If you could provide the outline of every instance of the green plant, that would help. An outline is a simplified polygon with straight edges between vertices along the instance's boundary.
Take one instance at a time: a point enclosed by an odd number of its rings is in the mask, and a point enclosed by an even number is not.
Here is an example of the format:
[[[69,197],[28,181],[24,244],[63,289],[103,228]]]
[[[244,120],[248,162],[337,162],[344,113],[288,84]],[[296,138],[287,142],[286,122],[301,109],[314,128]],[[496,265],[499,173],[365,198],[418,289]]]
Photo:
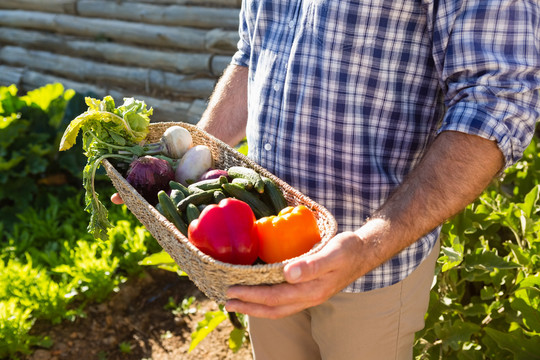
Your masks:
[[[183,298],[181,303],[177,304],[174,299],[170,297],[168,302],[165,307],[165,309],[172,310],[172,313],[177,316],[190,316],[198,311],[198,306],[195,305],[196,298],[193,296]]]
[[[80,95],[76,96],[74,90],[65,90],[61,84],[50,84],[29,92],[19,97],[17,88],[13,85],[0,88],[0,215],[5,226],[9,228],[16,219],[14,215],[31,205],[35,207],[46,204],[48,194],[54,193],[65,198],[74,195],[73,187],[65,187],[64,185],[74,181],[80,173],[85,163],[80,160],[81,155],[71,154],[58,154],[58,146],[62,129],[66,127],[65,118],[75,112],[81,101]]]
[[[17,299],[14,298],[6,300],[0,300],[0,358],[8,357],[13,358],[18,354],[26,354],[30,353],[30,347],[34,344],[38,342],[37,338],[28,334],[33,325],[34,320],[31,316],[32,309],[24,309],[18,306]]]
[[[44,268],[33,265],[31,256],[27,256],[24,262],[14,259],[9,260],[6,264],[0,261],[0,301],[5,301],[17,299],[17,304],[19,308],[29,310],[34,318],[49,319],[52,323],[59,323],[66,315],[66,310],[69,299],[70,286],[57,280],[54,280]]]
[[[431,290],[431,299],[425,329],[417,334],[416,359],[540,359],[540,263],[540,187],[538,183],[540,168],[538,138],[534,138],[521,161],[507,170],[502,178],[494,183],[472,204],[444,225],[441,238],[442,242],[441,255],[438,262],[437,285]]]
[[[132,350],[133,347],[131,343],[127,342],[122,342],[118,345],[119,347],[119,349],[122,354],[130,354]]]

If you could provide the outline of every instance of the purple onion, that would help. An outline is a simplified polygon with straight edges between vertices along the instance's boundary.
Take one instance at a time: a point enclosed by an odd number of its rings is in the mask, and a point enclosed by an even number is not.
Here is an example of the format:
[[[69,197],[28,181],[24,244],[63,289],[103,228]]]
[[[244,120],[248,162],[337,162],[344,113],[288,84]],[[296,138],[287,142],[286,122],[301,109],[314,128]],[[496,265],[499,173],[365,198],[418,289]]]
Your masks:
[[[170,163],[166,160],[151,156],[144,156],[138,158],[131,163],[128,170],[126,179],[150,204],[155,205],[158,203],[157,193],[161,190],[167,190],[169,187],[169,182],[174,179],[174,171]]]
[[[216,179],[220,177],[220,176],[224,176],[228,178],[228,174],[226,170],[214,169],[210,169],[200,176],[199,181],[204,180]]]

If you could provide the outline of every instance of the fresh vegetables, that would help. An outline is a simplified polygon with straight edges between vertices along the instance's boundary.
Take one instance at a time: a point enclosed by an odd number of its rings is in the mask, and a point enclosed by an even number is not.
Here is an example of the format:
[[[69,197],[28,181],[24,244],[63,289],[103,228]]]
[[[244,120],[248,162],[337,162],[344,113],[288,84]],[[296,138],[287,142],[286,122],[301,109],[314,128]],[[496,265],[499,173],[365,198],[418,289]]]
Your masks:
[[[67,150],[75,144],[79,131],[82,131],[83,148],[87,157],[87,163],[83,173],[83,182],[86,193],[85,200],[87,211],[91,213],[90,223],[87,228],[96,238],[107,239],[107,232],[111,225],[108,220],[108,211],[99,199],[94,187],[94,180],[96,172],[104,159],[109,159],[119,171],[127,171],[127,180],[154,206],[157,202],[156,194],[160,190],[167,190],[167,183],[172,180],[171,173],[176,167],[176,161],[193,147],[193,140],[189,131],[180,126],[172,126],[167,129],[158,143],[144,143],[148,132],[148,128],[153,110],[148,108],[144,102],[130,98],[126,98],[121,106],[116,107],[112,96],[106,96],[103,100],[99,100],[87,97],[86,102],[88,110],[71,121],[61,140],[60,151]],[[169,162],[171,168],[165,169],[163,161]],[[152,175],[147,166],[153,167],[156,172]],[[154,156],[152,160],[145,156]]]
[[[160,151],[165,155],[175,159],[180,159],[193,145],[193,140],[190,132],[186,129],[180,126],[172,126],[167,128],[163,134],[160,142],[165,147]]]
[[[177,213],[176,207],[173,201],[167,194],[165,191],[161,190],[158,194],[159,204],[160,205],[162,214],[182,233],[185,235],[187,234],[187,224],[183,220],[178,212]]]
[[[154,110],[147,108],[145,103],[131,98],[124,100],[124,104],[116,108],[112,97],[108,96],[101,100],[86,98],[88,110],[71,121],[63,135],[60,145],[60,151],[67,150],[75,144],[78,133],[82,129],[83,148],[87,157],[87,163],[83,172],[83,183],[86,193],[85,197],[86,209],[91,215],[88,229],[96,238],[107,239],[107,232],[111,225],[108,220],[108,211],[99,199],[94,187],[94,180],[96,172],[102,161],[107,158],[114,158],[129,163],[133,160],[133,156],[127,154],[143,155],[143,148],[137,144],[146,137],[148,131],[149,117]],[[127,153],[119,153],[119,151],[127,151]]]
[[[188,150],[182,158],[176,170],[176,181],[186,185],[196,182],[200,177],[212,167],[213,161],[211,151],[209,147],[205,145],[196,145]]]
[[[240,166],[233,166],[227,170],[229,177],[234,178],[232,179],[239,178],[244,179],[251,183],[254,189],[259,193],[263,193],[264,189],[264,183],[261,177],[255,170],[248,168]]]
[[[277,252],[286,257],[300,255],[290,252],[291,245],[280,250],[276,241],[258,238],[263,235],[273,239],[271,231],[256,231],[255,221],[261,218],[261,224],[276,216],[280,219],[280,232],[286,236],[300,239],[300,243],[292,247],[308,250],[308,240],[303,235],[314,233],[310,227],[305,234],[298,234],[311,223],[283,220],[289,216],[297,220],[299,211],[279,212],[288,205],[282,193],[273,181],[260,175],[256,170],[242,166],[232,166],[226,169],[215,169],[210,147],[200,144],[194,145],[190,132],[182,126],[171,126],[164,133],[158,143],[149,144],[145,142],[152,112],[144,102],[126,98],[123,105],[116,107],[112,98],[108,96],[101,100],[86,98],[88,110],[74,119],[69,125],[61,140],[60,150],[67,150],[73,146],[80,130],[83,137],[83,148],[88,159],[83,175],[84,185],[86,192],[86,210],[92,214],[88,229],[98,238],[106,239],[110,224],[107,217],[108,213],[94,189],[95,174],[102,161],[108,158],[119,171],[124,173],[128,182],[151,204],[197,246],[203,251],[219,260],[239,264],[252,264],[259,255],[259,243],[270,247],[262,253],[264,261],[274,261]]]
[[[160,190],[167,188],[170,181],[174,180],[174,171],[169,161],[152,156],[147,155],[136,159],[130,163],[126,179],[149,203],[154,205],[158,203],[158,199],[157,195]]]
[[[262,176],[262,179],[264,183],[264,192],[263,197],[266,198],[266,202],[270,204],[276,214],[278,213],[287,206],[287,202],[282,192],[276,185],[272,180],[266,177]]]
[[[211,169],[203,173],[199,179],[199,181],[204,180],[215,179],[221,177],[219,176],[224,176],[228,178],[228,173],[226,170],[218,169]]]
[[[258,243],[254,226],[255,222],[255,217],[250,207],[245,203],[236,199],[228,198],[221,201],[217,204],[208,205],[201,213],[198,219],[191,222],[188,228],[188,240],[203,252],[217,260],[229,263],[248,265],[253,264],[257,258],[258,254]]]
[[[269,216],[273,214],[273,210],[265,203],[258,196],[252,192],[246,189],[239,184],[229,183],[221,185],[225,191],[229,196],[237,198],[249,204],[252,209],[257,217],[258,218]]]
[[[321,238],[316,218],[313,212],[304,205],[288,206],[282,192],[272,180],[262,176],[264,187],[262,195],[257,192],[252,182],[242,177],[231,179],[222,174],[219,178],[201,180],[186,186],[174,181],[169,184],[173,190],[182,194],[178,201],[174,201],[176,216],[181,219],[181,232],[196,246],[202,251],[218,260],[235,264],[253,264],[256,258],[267,263],[274,263],[298,256],[310,250]],[[223,244],[232,241],[229,225],[218,215],[204,215],[219,204],[227,204],[226,199],[242,203],[244,208],[249,209],[254,218],[255,237],[251,232],[251,228],[245,226],[237,227],[234,233],[245,246],[247,240],[256,242],[257,254],[253,262],[239,261],[232,254],[231,246],[227,247]],[[165,202],[159,206],[171,212],[170,198],[162,195]],[[246,177],[253,179],[253,175],[243,169],[233,170],[233,173],[247,174]],[[238,210],[237,218],[243,217],[243,210]],[[235,219],[228,210],[226,219]],[[188,231],[186,235],[182,224],[188,224]],[[205,238],[194,230],[199,228],[200,233],[208,234]],[[226,240],[210,241],[213,237]],[[172,219],[171,214],[166,214],[167,219]]]
[[[255,225],[259,242],[259,256],[265,263],[273,263],[278,262],[298,256],[310,250],[321,238],[316,219],[313,213],[305,205],[299,205],[295,207],[290,206],[285,208],[276,216],[267,217],[257,220]]]

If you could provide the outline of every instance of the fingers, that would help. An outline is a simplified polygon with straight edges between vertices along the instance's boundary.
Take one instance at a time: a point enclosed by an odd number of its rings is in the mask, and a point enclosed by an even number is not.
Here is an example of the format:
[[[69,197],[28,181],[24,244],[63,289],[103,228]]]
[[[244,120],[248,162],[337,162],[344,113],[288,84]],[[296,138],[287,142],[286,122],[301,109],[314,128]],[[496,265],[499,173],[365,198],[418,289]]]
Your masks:
[[[303,310],[304,309],[310,306],[303,306],[298,303],[284,306],[276,307],[271,307],[266,305],[253,303],[249,303],[243,302],[239,300],[231,300],[227,302],[225,307],[227,311],[236,312],[250,315],[255,317],[273,319],[277,319],[292,315]]]
[[[233,299],[227,301],[226,306],[227,311],[239,312],[253,316],[273,319],[291,315],[311,306],[315,305],[324,301],[311,291],[306,290],[315,287],[320,287],[313,284],[290,284],[284,283],[271,286],[239,286],[231,287],[226,295]],[[306,292],[311,293],[311,296],[305,297]]]
[[[122,199],[119,194],[120,193],[114,193],[111,197],[110,199],[113,204],[120,205],[124,203]]]

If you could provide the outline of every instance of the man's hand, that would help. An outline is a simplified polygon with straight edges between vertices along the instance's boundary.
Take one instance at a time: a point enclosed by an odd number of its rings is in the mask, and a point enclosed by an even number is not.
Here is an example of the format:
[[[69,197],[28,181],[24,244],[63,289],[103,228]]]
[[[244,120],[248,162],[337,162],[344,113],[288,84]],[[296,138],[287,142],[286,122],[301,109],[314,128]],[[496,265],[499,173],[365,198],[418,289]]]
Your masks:
[[[235,286],[228,289],[227,296],[231,298],[226,305],[226,310],[243,313],[257,317],[278,318],[291,315],[309,307],[323,303],[363,274],[366,270],[365,254],[370,251],[363,251],[367,244],[354,232],[345,232],[339,234],[329,241],[327,245],[317,253],[290,263],[285,266],[284,272],[287,283],[272,285],[248,286]]]
[[[124,203],[122,199],[119,194],[120,193],[114,193],[111,197],[110,199],[113,204],[120,205]]]

